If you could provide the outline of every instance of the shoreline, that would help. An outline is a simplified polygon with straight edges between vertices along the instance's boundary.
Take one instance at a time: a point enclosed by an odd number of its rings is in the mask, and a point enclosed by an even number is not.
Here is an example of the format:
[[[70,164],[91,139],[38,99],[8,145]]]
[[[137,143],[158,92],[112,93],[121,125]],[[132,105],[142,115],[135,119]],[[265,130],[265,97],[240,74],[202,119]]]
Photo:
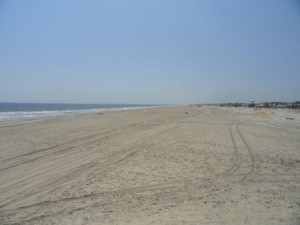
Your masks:
[[[3,126],[13,124],[17,124],[28,123],[36,121],[47,120],[52,118],[56,118],[86,114],[101,113],[115,112],[122,111],[133,110],[146,109],[159,108],[170,107],[168,106],[142,106],[140,107],[126,107],[122,108],[92,109],[73,110],[51,111],[29,111],[7,112],[0,112],[0,126]],[[23,114],[21,113],[26,114],[22,117],[9,119],[1,119],[1,115],[6,114],[5,116],[9,117],[10,115],[19,114]]]

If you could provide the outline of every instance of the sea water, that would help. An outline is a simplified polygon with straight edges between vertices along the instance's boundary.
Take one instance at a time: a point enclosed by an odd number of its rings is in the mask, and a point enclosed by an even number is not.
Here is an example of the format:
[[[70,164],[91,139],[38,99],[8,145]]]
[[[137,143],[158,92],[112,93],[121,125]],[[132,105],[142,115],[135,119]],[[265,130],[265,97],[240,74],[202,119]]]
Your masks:
[[[145,105],[123,104],[59,104],[37,103],[0,103],[0,123],[6,123],[18,121],[23,121],[53,116],[70,115],[84,113],[94,112],[113,111],[135,109],[148,108],[159,107],[156,105]]]

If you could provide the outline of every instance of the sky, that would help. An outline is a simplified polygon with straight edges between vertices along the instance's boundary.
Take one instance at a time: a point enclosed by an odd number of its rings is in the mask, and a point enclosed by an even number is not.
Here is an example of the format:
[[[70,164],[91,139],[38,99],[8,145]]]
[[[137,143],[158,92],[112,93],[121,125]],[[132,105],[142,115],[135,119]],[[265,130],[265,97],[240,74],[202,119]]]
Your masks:
[[[0,102],[77,103],[91,103],[174,104],[236,102],[292,101],[300,100],[300,0],[126,0],[0,0]]]

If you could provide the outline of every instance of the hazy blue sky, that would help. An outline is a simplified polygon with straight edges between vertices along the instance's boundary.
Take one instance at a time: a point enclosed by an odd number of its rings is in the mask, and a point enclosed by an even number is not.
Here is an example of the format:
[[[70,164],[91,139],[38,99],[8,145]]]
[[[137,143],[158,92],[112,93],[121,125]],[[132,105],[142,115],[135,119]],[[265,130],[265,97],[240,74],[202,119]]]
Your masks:
[[[257,101],[278,100],[292,101],[300,99],[300,0],[133,0],[33,0],[0,0],[0,102],[122,103],[189,103],[249,101],[253,99]]]

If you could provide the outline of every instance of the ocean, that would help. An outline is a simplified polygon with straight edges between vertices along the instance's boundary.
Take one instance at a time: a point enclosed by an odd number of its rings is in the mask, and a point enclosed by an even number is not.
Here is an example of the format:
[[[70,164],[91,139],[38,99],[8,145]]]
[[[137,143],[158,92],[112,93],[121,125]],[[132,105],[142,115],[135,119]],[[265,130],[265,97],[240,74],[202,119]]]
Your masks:
[[[113,111],[134,109],[158,107],[158,105],[146,105],[124,104],[59,104],[37,103],[0,103],[0,123],[6,123],[34,119],[49,117],[53,116],[70,115],[83,113],[96,112]]]

